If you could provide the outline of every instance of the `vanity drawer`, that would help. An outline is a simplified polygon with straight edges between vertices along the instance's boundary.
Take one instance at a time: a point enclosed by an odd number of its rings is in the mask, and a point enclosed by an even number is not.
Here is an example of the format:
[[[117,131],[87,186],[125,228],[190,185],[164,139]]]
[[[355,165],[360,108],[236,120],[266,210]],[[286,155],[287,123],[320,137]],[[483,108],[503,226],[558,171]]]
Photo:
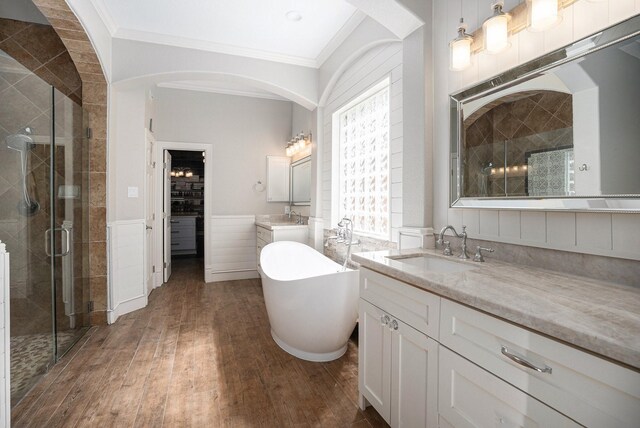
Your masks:
[[[439,319],[440,297],[402,282],[362,267],[360,273],[360,297],[364,299],[419,331],[437,340],[439,332]]]
[[[272,232],[262,227],[259,226],[255,229],[257,229],[257,239],[269,243],[273,242]]]
[[[546,404],[587,427],[637,427],[640,420],[640,373],[631,370],[528,330],[446,299],[441,300],[440,343]],[[541,369],[550,368],[551,372],[540,372],[524,366],[509,358],[505,353],[510,354],[514,358],[521,358]]]
[[[551,408],[528,396],[523,392],[446,348],[441,346],[439,350],[438,403],[439,425],[442,428],[504,427],[580,427],[575,422]]]

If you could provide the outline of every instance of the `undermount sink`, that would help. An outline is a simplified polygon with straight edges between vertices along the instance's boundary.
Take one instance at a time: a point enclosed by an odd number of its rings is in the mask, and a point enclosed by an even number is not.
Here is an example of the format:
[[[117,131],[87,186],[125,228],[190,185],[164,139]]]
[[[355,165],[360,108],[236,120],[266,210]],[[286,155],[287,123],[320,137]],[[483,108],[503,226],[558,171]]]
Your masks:
[[[399,263],[420,268],[426,271],[438,273],[458,273],[476,269],[476,267],[468,264],[446,260],[439,258],[426,255],[419,255],[415,256],[388,256],[387,258]]]

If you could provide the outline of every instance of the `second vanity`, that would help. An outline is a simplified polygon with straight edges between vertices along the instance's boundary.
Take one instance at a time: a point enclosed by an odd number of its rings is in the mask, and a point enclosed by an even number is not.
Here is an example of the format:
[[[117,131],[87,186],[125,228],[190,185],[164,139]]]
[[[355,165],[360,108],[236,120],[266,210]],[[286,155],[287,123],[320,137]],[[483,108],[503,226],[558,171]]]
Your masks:
[[[354,261],[360,263],[359,344],[359,388],[361,409],[371,404],[392,427],[548,426],[637,427],[640,420],[640,290],[535,268],[523,268],[500,262],[476,263],[442,256],[431,250],[407,250],[402,252],[392,251],[353,254]]]
[[[256,216],[256,247],[257,263],[259,268],[260,262],[260,255],[263,247],[272,242],[281,241],[293,241],[308,244],[308,228],[307,224],[300,224],[296,222],[296,216],[289,217],[287,216],[271,216],[265,215],[263,216]]]

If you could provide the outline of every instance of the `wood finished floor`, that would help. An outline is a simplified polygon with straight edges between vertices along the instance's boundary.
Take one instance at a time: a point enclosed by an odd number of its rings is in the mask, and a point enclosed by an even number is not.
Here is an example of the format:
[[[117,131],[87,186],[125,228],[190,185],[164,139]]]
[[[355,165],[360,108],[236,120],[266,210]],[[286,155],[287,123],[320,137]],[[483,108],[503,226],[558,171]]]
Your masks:
[[[16,427],[121,427],[242,426],[281,427],[355,427],[388,426],[371,407],[362,413],[357,406],[357,343],[350,341],[347,353],[340,359],[327,363],[312,363],[297,359],[282,351],[272,340],[259,279],[206,284],[202,280],[202,267],[196,261],[182,260],[174,265],[174,272],[169,283],[153,291],[147,308],[122,316],[113,326],[94,327],[42,380],[12,411],[12,424]]]

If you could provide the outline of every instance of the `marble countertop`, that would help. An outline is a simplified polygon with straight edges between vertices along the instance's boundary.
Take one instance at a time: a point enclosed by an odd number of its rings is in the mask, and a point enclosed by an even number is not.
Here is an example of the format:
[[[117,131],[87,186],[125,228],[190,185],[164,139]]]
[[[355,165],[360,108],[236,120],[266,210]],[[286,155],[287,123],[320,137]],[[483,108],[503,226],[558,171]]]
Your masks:
[[[362,266],[450,299],[467,305],[592,352],[626,364],[640,370],[640,287],[625,286],[537,268],[523,267],[493,260],[482,263],[442,256],[439,250],[413,250],[391,250],[352,254],[352,259]],[[400,256],[425,255],[467,265],[474,268],[463,272],[441,273],[427,270],[422,266],[415,266],[388,258],[388,256]]]
[[[306,224],[297,224],[296,221],[297,216],[292,216],[290,220],[287,215],[264,215],[262,216],[256,216],[256,220],[255,222],[256,226],[260,226],[269,230],[288,229],[305,229],[309,226]],[[303,220],[306,220],[306,217],[303,217]]]

